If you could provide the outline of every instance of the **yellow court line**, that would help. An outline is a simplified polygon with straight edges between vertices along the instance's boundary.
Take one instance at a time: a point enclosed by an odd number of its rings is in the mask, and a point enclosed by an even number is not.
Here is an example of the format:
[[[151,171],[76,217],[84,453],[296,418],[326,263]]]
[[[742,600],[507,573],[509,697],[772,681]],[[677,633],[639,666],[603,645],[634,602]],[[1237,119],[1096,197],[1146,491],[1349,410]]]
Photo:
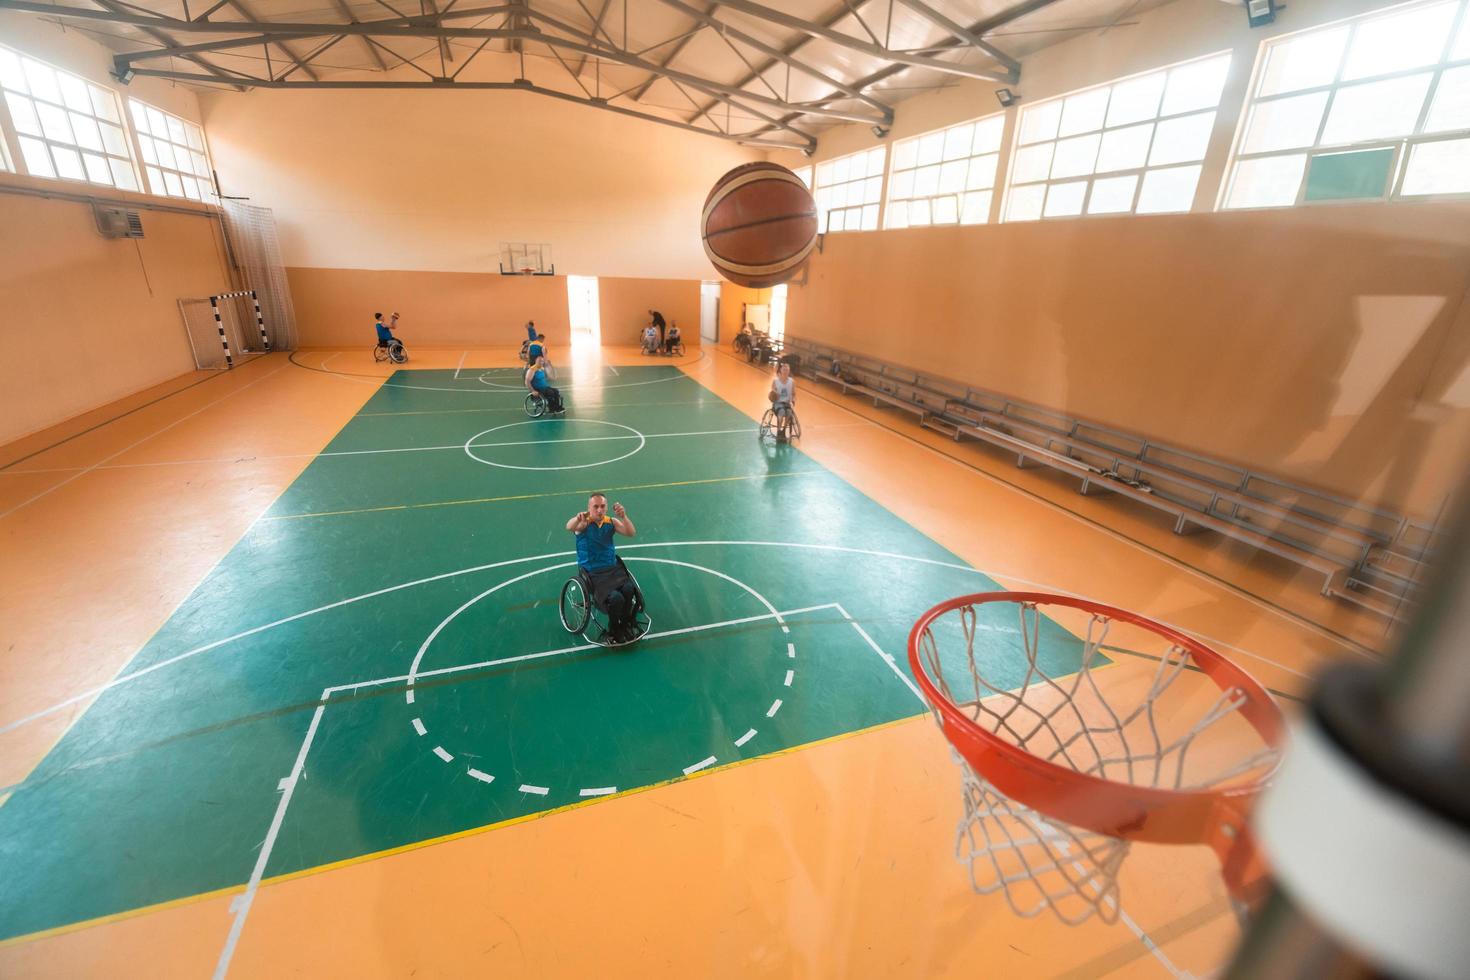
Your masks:
[[[774,473],[716,478],[618,487],[567,490],[532,494],[514,495],[411,504],[390,505],[378,507],[326,512],[319,512],[261,517],[260,521],[276,521],[394,511],[535,499],[569,495],[586,495],[596,492],[613,493],[647,489],[655,489],[739,481],[763,480],[775,478],[825,474],[825,469],[813,469],[788,473]]]
[[[708,776],[740,767],[906,724],[928,712],[920,713],[745,759],[604,796],[592,798],[468,829],[263,879],[260,888],[372,861],[521,824],[589,806]],[[0,940],[0,949],[32,942],[234,894],[244,892],[247,885],[242,883],[218,889]]]

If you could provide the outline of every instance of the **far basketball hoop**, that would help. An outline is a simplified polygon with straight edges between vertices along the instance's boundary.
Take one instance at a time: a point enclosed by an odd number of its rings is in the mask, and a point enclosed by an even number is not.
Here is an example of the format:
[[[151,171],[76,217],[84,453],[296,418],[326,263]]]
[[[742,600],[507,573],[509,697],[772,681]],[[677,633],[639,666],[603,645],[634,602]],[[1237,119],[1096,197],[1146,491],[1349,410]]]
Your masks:
[[[503,242],[499,244],[499,271],[501,275],[544,276],[552,276],[556,274],[552,253],[552,245],[544,243]]]
[[[1264,886],[1264,870],[1246,817],[1276,767],[1285,726],[1280,712],[1265,689],[1237,665],[1196,639],[1145,617],[1099,603],[1047,593],[991,592],[950,599],[923,614],[909,636],[909,664],[962,770],[964,811],[957,830],[957,855],[970,869],[973,888],[983,894],[1002,891],[1015,913],[1028,917],[1049,908],[1070,925],[1095,916],[1110,923],[1119,915],[1118,874],[1133,842],[1209,845],[1218,855],[1227,888],[1241,913]]]

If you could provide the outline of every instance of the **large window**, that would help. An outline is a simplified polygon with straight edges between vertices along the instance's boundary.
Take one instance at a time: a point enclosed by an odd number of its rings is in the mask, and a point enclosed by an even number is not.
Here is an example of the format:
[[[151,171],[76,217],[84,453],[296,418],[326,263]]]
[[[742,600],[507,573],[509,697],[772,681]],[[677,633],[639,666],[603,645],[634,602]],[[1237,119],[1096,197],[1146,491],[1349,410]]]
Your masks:
[[[880,147],[856,153],[816,165],[815,197],[818,210],[819,228],[825,232],[836,231],[877,230],[879,203],[881,199],[886,147]]]
[[[117,96],[114,92],[5,48],[0,48],[0,85],[18,140],[25,171],[36,176],[74,180],[134,190],[138,188]]]
[[[200,126],[131,98],[128,105],[134,122],[150,192],[162,196],[185,197],[198,201],[215,201],[209,159]]]
[[[1230,54],[1220,54],[1122,80],[1022,109],[1003,217],[1007,221],[1100,214],[1182,212],[1191,207],[1230,61]]]
[[[884,222],[886,229],[935,224],[979,224],[988,222],[1004,124],[1004,114],[995,115],[895,143]]]
[[[1222,204],[1230,208],[1280,207],[1309,202],[1470,193],[1470,23],[1466,0],[1444,0],[1402,7],[1266,42],[1243,121]]]

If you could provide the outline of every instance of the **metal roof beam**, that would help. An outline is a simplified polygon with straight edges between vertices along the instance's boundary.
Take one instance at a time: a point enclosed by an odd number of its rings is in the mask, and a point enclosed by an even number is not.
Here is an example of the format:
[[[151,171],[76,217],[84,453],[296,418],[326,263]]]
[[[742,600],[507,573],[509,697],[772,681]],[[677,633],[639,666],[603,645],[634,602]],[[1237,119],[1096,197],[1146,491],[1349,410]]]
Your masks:
[[[973,68],[927,56],[905,54],[868,41],[864,41],[823,24],[818,24],[748,0],[721,0],[723,6],[821,39],[880,60],[904,64],[910,67],[919,67],[979,80],[1013,82],[1010,72],[1000,73]]]
[[[773,59],[773,63],[768,63],[763,68],[757,69],[747,63],[752,70],[746,81],[741,83],[741,87],[758,78],[763,78],[765,72],[778,63],[785,64],[792,68],[826,83],[851,97],[867,104],[882,114],[883,125],[890,124],[893,118],[892,108],[818,69],[715,18],[712,13],[720,4],[711,4],[711,11],[703,13],[680,0],[658,0],[663,4],[678,10],[724,35],[736,39]]]
[[[657,116],[622,106],[609,104],[606,100],[582,98],[573,94],[545,88],[523,81],[492,82],[410,81],[292,81],[255,79],[251,80],[240,79],[239,83],[247,87],[282,90],[426,89],[499,90],[522,91],[604,110],[700,134],[767,148],[805,150],[808,144],[765,138],[763,132],[725,133]],[[163,78],[197,84],[215,84],[218,80],[208,76],[159,69],[137,68],[136,75]]]
[[[949,32],[955,39],[980,51],[999,63],[1005,66],[1012,77],[1008,80],[1014,82],[1019,76],[1020,63],[1012,57],[987,42],[977,34],[961,26],[921,0],[893,0],[912,10],[925,19]]]

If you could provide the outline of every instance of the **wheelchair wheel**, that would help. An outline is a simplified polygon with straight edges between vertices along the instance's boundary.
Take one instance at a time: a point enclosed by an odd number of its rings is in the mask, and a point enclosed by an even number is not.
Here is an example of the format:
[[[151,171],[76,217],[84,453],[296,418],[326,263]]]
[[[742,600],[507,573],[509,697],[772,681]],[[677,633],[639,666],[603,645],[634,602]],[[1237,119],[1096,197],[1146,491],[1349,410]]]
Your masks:
[[[375,363],[384,361],[388,356],[386,347],[382,343],[373,348],[373,356]]]
[[[565,582],[560,595],[559,611],[562,624],[569,633],[580,635],[587,627],[591,617],[592,600],[581,577],[577,576],[569,579]]]
[[[776,415],[774,409],[767,409],[761,420],[759,428],[759,438],[763,440],[770,438],[774,438],[776,430]]]
[[[524,400],[524,409],[527,415],[531,418],[538,418],[546,414],[547,406],[545,398],[539,394],[534,392],[528,392]]]
[[[387,352],[388,359],[394,363],[399,364],[405,363],[408,359],[406,352],[401,343],[395,340],[388,345]]]

